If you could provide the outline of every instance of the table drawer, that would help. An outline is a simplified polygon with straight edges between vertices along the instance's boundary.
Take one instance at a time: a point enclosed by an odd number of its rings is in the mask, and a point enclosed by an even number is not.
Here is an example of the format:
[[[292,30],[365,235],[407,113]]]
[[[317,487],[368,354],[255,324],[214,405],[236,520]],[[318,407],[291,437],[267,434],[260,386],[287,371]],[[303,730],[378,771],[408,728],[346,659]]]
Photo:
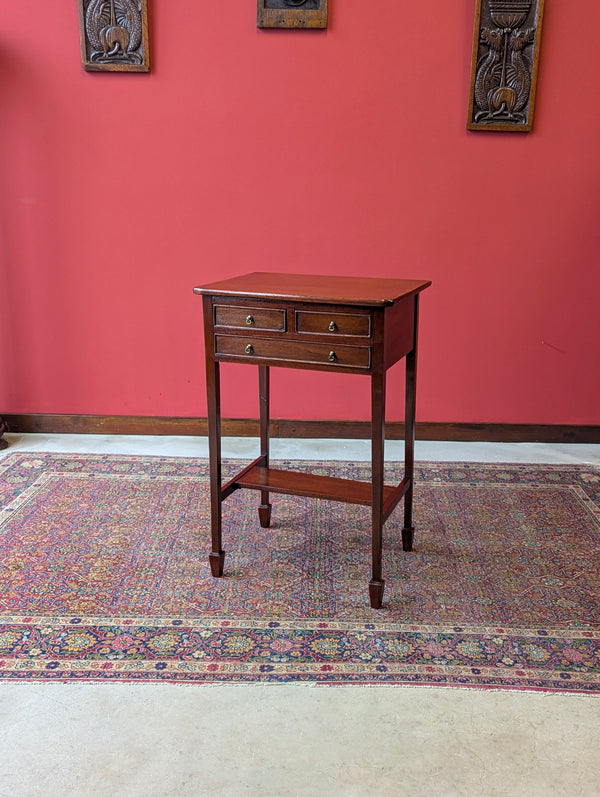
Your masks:
[[[217,304],[214,307],[214,322],[215,326],[273,331],[286,331],[286,312],[282,309],[258,308],[246,306],[221,305]]]
[[[371,347],[339,345],[335,343],[319,343],[249,337],[215,334],[215,355],[257,360],[287,361],[334,367],[347,367],[369,369],[371,365]]]
[[[352,313],[318,312],[299,310],[295,311],[295,330],[300,333],[321,334],[332,336],[346,336],[371,337],[371,315]]]

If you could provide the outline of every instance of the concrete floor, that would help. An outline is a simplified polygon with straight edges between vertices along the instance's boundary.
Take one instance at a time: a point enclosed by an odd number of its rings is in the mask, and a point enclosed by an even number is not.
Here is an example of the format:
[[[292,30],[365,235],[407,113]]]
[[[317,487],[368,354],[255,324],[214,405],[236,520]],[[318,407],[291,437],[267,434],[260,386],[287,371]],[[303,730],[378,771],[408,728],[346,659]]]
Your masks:
[[[219,686],[124,684],[28,684],[0,682],[0,797],[69,796],[183,797],[201,795],[344,796],[522,797],[600,797],[600,697],[412,687],[333,687],[290,684]],[[416,453],[419,460],[506,461],[600,464],[600,446],[515,444],[461,444],[420,442]],[[9,435],[10,450],[44,450],[196,456],[206,456],[206,440],[195,438]],[[368,460],[370,451],[365,441],[273,441],[273,457]],[[224,457],[253,457],[257,441],[225,440]],[[402,445],[389,443],[386,459],[402,459]]]

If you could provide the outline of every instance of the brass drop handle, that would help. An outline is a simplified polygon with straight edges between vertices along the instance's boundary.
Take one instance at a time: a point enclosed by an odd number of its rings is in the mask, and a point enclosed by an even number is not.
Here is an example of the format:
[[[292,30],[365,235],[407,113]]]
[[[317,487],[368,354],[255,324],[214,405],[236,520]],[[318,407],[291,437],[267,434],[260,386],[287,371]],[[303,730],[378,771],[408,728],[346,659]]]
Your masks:
[[[334,362],[337,360],[337,356],[334,351],[330,351],[328,357],[328,358],[330,362]]]
[[[329,328],[328,326],[330,332],[335,332],[337,329],[337,325],[335,321],[331,321],[329,324]]]
[[[248,315],[246,318],[246,325],[251,326],[255,324],[254,319],[252,315]]]
[[[245,353],[250,355],[254,353],[254,348],[252,344],[248,344],[245,348]]]

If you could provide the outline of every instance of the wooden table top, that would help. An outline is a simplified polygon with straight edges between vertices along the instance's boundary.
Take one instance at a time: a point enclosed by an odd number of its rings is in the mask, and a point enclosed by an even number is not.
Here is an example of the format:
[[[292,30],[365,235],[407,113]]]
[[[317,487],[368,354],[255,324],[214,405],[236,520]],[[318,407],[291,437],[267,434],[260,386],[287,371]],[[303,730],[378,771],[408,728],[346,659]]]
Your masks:
[[[319,275],[288,274],[264,272],[254,272],[248,274],[193,288],[196,294],[246,297],[327,303],[369,306],[392,305],[400,299],[418,293],[432,284],[428,280],[419,280]]]

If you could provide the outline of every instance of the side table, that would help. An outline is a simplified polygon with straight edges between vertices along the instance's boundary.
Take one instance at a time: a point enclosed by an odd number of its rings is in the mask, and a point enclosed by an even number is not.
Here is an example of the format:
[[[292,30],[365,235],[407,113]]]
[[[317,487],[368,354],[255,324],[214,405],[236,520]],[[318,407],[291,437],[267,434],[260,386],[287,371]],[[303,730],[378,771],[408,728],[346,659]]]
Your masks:
[[[385,583],[382,573],[382,527],[400,500],[404,498],[403,550],[411,551],[414,531],[412,517],[417,345],[419,294],[430,285],[430,281],[297,275],[258,272],[194,288],[194,292],[203,296],[210,468],[212,550],[209,559],[213,577],[223,576],[225,553],[222,547],[222,502],[238,488],[260,490],[259,520],[262,527],[269,527],[271,515],[270,493],[285,493],[367,505],[372,510],[372,576],[369,586],[370,603],[375,609],[381,606]],[[349,373],[371,377],[371,419],[372,465],[371,483],[273,469],[269,464],[270,366]],[[258,366],[260,409],[260,456],[223,486],[221,480],[220,362],[253,364]],[[401,358],[406,358],[405,435],[405,474],[399,486],[384,486],[386,371]]]

